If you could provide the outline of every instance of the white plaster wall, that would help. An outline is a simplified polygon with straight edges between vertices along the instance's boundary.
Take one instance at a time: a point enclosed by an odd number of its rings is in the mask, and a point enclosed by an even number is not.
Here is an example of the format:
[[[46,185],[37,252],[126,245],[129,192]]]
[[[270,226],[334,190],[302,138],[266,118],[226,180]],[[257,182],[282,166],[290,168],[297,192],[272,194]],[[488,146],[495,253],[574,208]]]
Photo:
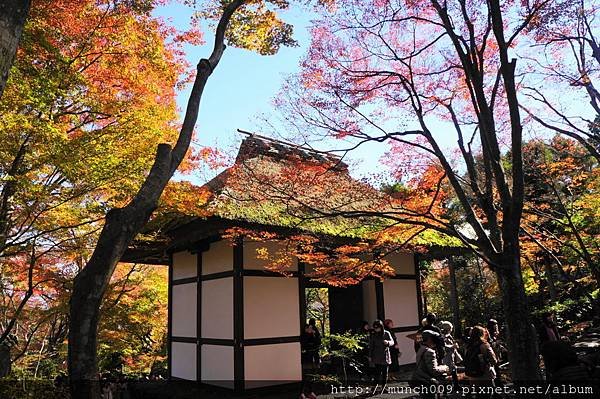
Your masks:
[[[396,270],[396,274],[415,274],[414,259],[414,254],[410,253],[399,253],[395,252],[387,255],[383,258]]]
[[[283,381],[290,382],[302,381],[302,375],[300,353],[300,343],[286,343],[281,344],[249,346],[245,347],[244,357],[246,388],[252,388],[261,386],[274,385]]]
[[[186,283],[172,286],[172,335],[178,337],[196,337],[197,319],[197,283]]]
[[[260,338],[294,336],[300,335],[299,306],[299,291],[297,278],[275,277],[244,277],[244,322],[245,338]]]
[[[259,259],[257,257],[257,249],[262,248],[266,248],[269,257],[273,257],[279,254],[288,252],[289,249],[285,250],[287,245],[294,245],[291,243],[287,243],[283,241],[255,241],[245,240],[243,246],[244,269],[261,270],[265,269],[266,266],[269,266],[269,260]],[[287,270],[294,271],[298,271],[297,263],[297,259],[294,255],[290,260],[290,264]]]
[[[206,275],[219,272],[228,271],[233,269],[233,247],[230,240],[221,240],[210,244],[209,249],[202,253],[202,274]]]
[[[173,254],[173,278],[174,280],[193,277],[196,277],[197,273],[197,255],[191,253],[187,251],[179,252]]]
[[[396,327],[415,326],[419,325],[417,298],[416,280],[385,280],[383,283],[383,288],[385,312],[386,318],[392,319]]]
[[[196,357],[197,353],[196,344],[190,343],[172,342],[171,346],[172,348],[172,364],[171,375],[174,377],[195,381],[197,376],[196,372],[197,362]]]
[[[410,331],[408,332],[397,332],[396,335],[398,341],[399,349],[401,353],[399,360],[400,365],[415,363],[416,361],[416,354],[414,348],[414,340],[406,336],[416,333],[416,331]]]
[[[366,280],[361,283],[362,284],[363,302],[363,319],[371,324],[375,320],[377,319],[377,306],[375,286],[375,280]]]
[[[201,379],[203,383],[214,385],[223,386],[231,388],[233,387],[234,374],[234,360],[233,347],[229,346],[207,345],[201,345]]]
[[[229,277],[227,278],[203,281],[202,286],[201,333],[203,338],[233,339],[233,278]]]

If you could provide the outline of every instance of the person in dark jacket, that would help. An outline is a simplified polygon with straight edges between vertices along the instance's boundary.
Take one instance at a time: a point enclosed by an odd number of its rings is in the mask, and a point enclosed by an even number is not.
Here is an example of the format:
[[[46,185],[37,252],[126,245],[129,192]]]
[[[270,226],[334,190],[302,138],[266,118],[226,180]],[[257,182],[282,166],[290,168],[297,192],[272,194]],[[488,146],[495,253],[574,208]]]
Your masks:
[[[361,320],[360,326],[357,332],[359,334],[370,334],[371,330],[371,327],[368,321],[363,320],[362,322]]]
[[[374,396],[379,386],[381,389],[382,394],[387,384],[388,370],[391,363],[390,347],[394,346],[394,341],[390,332],[385,330],[383,322],[380,320],[376,320],[373,324],[373,330],[369,338],[369,360],[375,369],[375,378],[376,386],[373,392]]]
[[[319,340],[321,339],[321,334],[319,330],[316,325],[316,319],[312,318],[310,319],[308,324],[311,326]]]
[[[395,333],[392,330],[394,326],[393,320],[387,318],[384,322],[385,329],[390,333],[394,341],[394,345],[390,349],[391,360],[391,364],[389,370],[391,372],[396,372],[400,370],[399,361],[400,352],[397,337]]]
[[[540,345],[542,345],[546,342],[556,341],[560,341],[561,337],[558,330],[557,326],[554,320],[554,315],[550,312],[544,312],[542,315],[542,320],[540,325],[538,329],[538,333],[540,340]]]
[[[321,343],[321,339],[316,330],[310,324],[306,324],[303,332],[301,335],[302,365],[303,364],[311,368],[315,368],[319,366],[320,357],[319,356],[319,351]]]
[[[488,341],[488,334],[486,329],[481,326],[475,326],[471,331],[471,335],[469,345],[466,352],[464,360],[465,366],[465,374],[472,385],[485,385],[494,386],[494,381],[496,377],[496,370],[494,366],[497,364],[497,358],[491,346]]]

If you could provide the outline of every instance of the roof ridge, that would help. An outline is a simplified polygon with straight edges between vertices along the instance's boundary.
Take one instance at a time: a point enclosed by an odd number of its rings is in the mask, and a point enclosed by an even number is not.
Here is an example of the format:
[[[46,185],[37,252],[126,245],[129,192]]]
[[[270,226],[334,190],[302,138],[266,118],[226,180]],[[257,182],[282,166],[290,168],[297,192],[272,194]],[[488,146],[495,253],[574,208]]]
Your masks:
[[[268,156],[275,158],[284,159],[293,154],[307,161],[314,161],[321,163],[333,164],[335,169],[344,170],[348,170],[348,165],[342,161],[342,158],[325,151],[317,150],[293,143],[238,129],[238,132],[248,136],[242,142],[236,159],[236,163],[261,155]]]

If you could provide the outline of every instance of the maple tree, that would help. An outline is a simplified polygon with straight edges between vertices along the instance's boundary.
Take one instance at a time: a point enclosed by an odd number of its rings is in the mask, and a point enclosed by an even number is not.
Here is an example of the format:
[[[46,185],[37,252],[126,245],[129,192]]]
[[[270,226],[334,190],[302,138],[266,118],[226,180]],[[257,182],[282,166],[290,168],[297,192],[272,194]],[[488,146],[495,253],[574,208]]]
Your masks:
[[[49,249],[42,253],[36,253],[36,246],[31,246],[31,252],[7,258],[3,261],[0,277],[0,292],[2,299],[0,306],[2,333],[2,345],[7,348],[11,346],[12,354],[7,351],[5,360],[9,369],[11,362],[16,362],[27,356],[30,349],[39,341],[42,334],[48,337],[47,346],[41,349],[52,352],[60,338],[60,333],[49,326],[58,327],[60,317],[58,309],[59,297],[66,303],[68,297],[61,289],[65,281],[62,277],[63,270],[60,266],[60,254]]]
[[[52,256],[47,254],[38,261],[37,275],[42,268],[39,262],[46,262],[52,265],[43,268],[43,279],[35,280],[35,289],[31,298],[23,308],[18,318],[14,318],[14,309],[19,303],[19,298],[26,293],[27,279],[20,275],[21,267],[18,263],[28,259],[13,258],[4,265],[0,279],[0,324],[15,320],[11,335],[13,375],[23,378],[54,378],[58,375],[64,373],[67,355],[68,317],[69,301],[74,271],[59,264],[52,257],[56,256],[63,257],[64,253],[59,252]],[[133,375],[150,372],[155,369],[161,370],[165,359],[166,335],[167,289],[168,285],[167,270],[159,267],[131,264],[121,264],[117,268],[108,286],[102,307],[102,317],[99,332],[99,354],[101,370],[116,371],[110,361],[118,356],[123,373]]]
[[[34,1],[18,53],[0,103],[0,129],[3,139],[0,145],[0,266],[4,275],[14,277],[15,283],[6,283],[0,344],[5,344],[15,333],[23,338],[12,361],[23,356],[30,342],[40,335],[48,318],[55,319],[55,313],[38,311],[41,305],[54,309],[52,293],[58,288],[52,285],[58,269],[64,270],[64,276],[71,276],[84,265],[107,208],[121,203],[138,185],[149,165],[156,143],[175,138],[175,85],[184,67],[176,32],[160,28],[159,22],[151,18],[142,2],[48,1]],[[29,324],[19,319],[37,313],[41,320]],[[57,322],[61,335],[66,325]]]
[[[166,268],[153,266],[132,264],[120,264],[116,269],[107,290],[101,309],[102,315],[99,326],[98,349],[101,369],[111,371],[118,371],[128,374],[148,373],[156,369],[161,369],[166,359],[167,310],[168,272]],[[117,356],[123,370],[109,370],[110,363]]]
[[[461,258],[456,267],[456,273],[458,315],[457,316],[451,306],[452,301],[451,294],[447,287],[451,284],[449,269],[444,261],[436,260],[429,262],[424,262],[423,269],[424,274],[423,283],[423,292],[426,297],[427,312],[434,312],[440,320],[452,320],[458,337],[462,327],[478,325],[485,325],[490,318],[501,314],[501,305],[495,277],[489,268],[485,268],[477,257],[470,257]],[[458,316],[458,324],[454,321]]]
[[[552,1],[529,27],[529,36],[533,38],[535,45],[541,53],[531,57],[532,66],[531,71],[536,80],[524,82],[522,91],[529,101],[523,108],[532,120],[540,126],[575,140],[600,162],[600,136],[598,132],[598,115],[600,115],[600,93],[596,86],[599,78],[598,74],[600,63],[600,44],[596,33],[599,27],[596,16],[600,6],[595,0]],[[554,94],[559,93],[569,93],[564,96]],[[587,109],[580,105],[585,103],[588,105]],[[574,110],[572,104],[577,104]]]
[[[516,77],[522,66],[529,66],[515,49],[524,49],[531,41],[525,33],[554,2],[544,1],[509,2],[468,0],[434,1],[396,1],[340,2],[333,12],[325,11],[313,28],[312,42],[300,75],[290,80],[278,101],[286,116],[297,115],[291,128],[344,140],[349,143],[342,151],[354,149],[366,142],[388,142],[397,145],[392,157],[418,168],[423,157],[432,158],[440,168],[438,188],[448,187],[452,196],[451,207],[460,211],[441,218],[427,207],[415,211],[407,206],[380,212],[381,216],[405,225],[417,225],[457,238],[485,261],[497,277],[508,327],[512,374],[515,380],[535,380],[539,378],[538,362],[521,268],[520,229],[524,199],[522,143],[524,119],[521,115],[520,84]],[[450,135],[457,145],[454,149],[443,144]],[[511,152],[511,163],[504,163],[502,154]],[[329,215],[344,215],[334,209]]]
[[[0,42],[0,97],[2,96],[8,77],[9,71],[14,61],[15,54],[21,37],[22,32],[31,4],[31,0],[13,0],[0,2],[0,36],[2,39]]]
[[[555,274],[572,282],[583,276],[582,269],[587,270],[587,275],[594,280],[596,289],[599,285],[597,230],[598,173],[598,162],[578,141],[556,135],[548,144],[539,140],[527,142],[524,148],[526,164],[525,180],[527,185],[523,224],[525,256],[535,259],[543,258],[547,283],[552,299],[557,299]]]
[[[0,251],[5,305],[2,309],[3,318],[0,342],[9,345],[14,336],[18,338],[11,360],[23,362],[31,348],[42,342],[43,354],[50,354],[67,334],[68,286],[75,273],[84,266],[99,231],[101,220],[108,208],[121,204],[136,189],[150,164],[156,143],[173,140],[176,134],[175,85],[186,64],[182,59],[180,32],[161,26],[158,20],[149,17],[149,9],[140,2],[62,2],[36,1],[1,103],[2,115],[0,122],[3,138],[0,150],[2,181],[0,188]],[[191,40],[196,43],[199,38],[196,33]]]
[[[226,37],[229,44],[254,50],[262,54],[274,54],[281,45],[289,45],[294,43],[290,36],[291,26],[280,21],[275,12],[260,1],[235,0],[230,2],[210,2],[203,15],[217,21],[213,50],[209,58],[200,60],[177,141],[173,146],[165,143],[158,146],[153,165],[138,191],[124,206],[113,208],[107,212],[103,227],[94,250],[85,266],[75,278],[70,307],[69,351],[69,370],[72,396],[84,398],[99,398],[99,388],[97,382],[97,329],[100,313],[100,306],[108,284],[118,262],[126,249],[151,216],[166,185],[186,155],[191,141],[202,95],[206,83],[224,53]],[[274,9],[288,7],[286,2],[273,1],[269,3]],[[144,128],[137,125],[134,130]]]
[[[523,144],[525,198],[521,231],[521,262],[525,291],[538,316],[544,311],[552,310],[556,315],[564,332],[578,324],[589,321],[598,311],[598,292],[597,269],[598,243],[597,239],[598,163],[585,147],[576,140],[559,135],[550,138],[530,140]],[[498,314],[487,305],[496,305],[497,289],[494,282],[490,280],[488,270],[473,269],[474,259],[468,260],[456,271],[459,296],[459,317],[468,325],[486,322],[485,316]],[[448,305],[453,302],[448,287],[451,283],[449,263],[433,262],[432,266],[425,263],[424,294],[427,299],[427,306],[443,318],[450,318],[454,313]],[[505,163],[510,164],[510,153],[505,155]]]

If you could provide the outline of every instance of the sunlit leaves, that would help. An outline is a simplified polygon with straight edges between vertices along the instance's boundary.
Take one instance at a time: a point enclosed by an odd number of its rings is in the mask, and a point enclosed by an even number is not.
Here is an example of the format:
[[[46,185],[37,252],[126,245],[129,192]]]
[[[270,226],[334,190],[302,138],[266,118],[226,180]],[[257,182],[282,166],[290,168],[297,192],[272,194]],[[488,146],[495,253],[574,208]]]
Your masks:
[[[117,267],[103,303],[101,325],[99,329],[99,354],[101,366],[109,371],[115,371],[110,369],[111,357],[119,355],[124,365],[123,373],[148,373],[166,358],[167,302],[168,281],[167,276],[167,269],[163,267],[143,266],[122,264]]]
[[[263,55],[274,55],[281,46],[297,46],[297,42],[293,38],[293,26],[279,18],[278,11],[287,9],[289,4],[285,1],[281,0],[264,1],[260,0],[250,0],[232,16],[226,35],[227,44],[236,47],[256,52]],[[203,18],[214,21],[218,20],[224,7],[231,2],[222,0],[218,2],[210,2],[199,11],[198,18]]]
[[[525,211],[523,229],[527,233],[523,240],[523,256],[524,264],[533,268],[539,268],[539,259],[566,274],[577,279],[589,274],[597,275],[596,267],[600,254],[598,247],[598,234],[600,230],[598,215],[599,180],[598,164],[585,148],[573,140],[555,136],[549,144],[539,140],[528,142],[524,148],[525,176],[527,185]]]

